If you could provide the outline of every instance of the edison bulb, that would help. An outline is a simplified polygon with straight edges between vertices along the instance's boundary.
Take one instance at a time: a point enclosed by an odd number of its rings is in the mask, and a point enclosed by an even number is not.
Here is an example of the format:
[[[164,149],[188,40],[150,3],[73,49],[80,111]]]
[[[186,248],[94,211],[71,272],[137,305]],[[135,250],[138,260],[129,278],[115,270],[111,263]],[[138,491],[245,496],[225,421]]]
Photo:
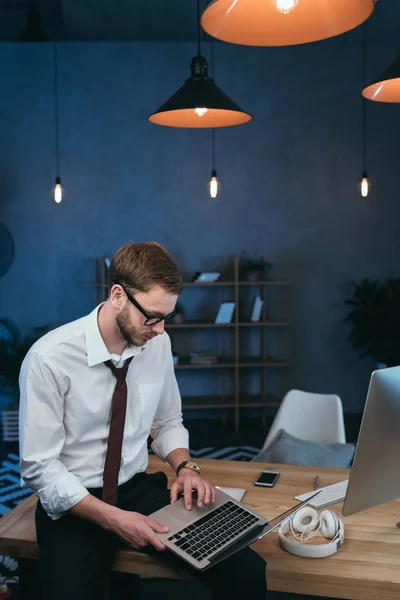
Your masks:
[[[291,12],[298,4],[300,0],[273,0],[278,11],[282,13],[283,14],[287,14]]]
[[[369,183],[367,178],[363,178],[361,182],[361,194],[363,198],[367,197],[369,192]]]
[[[368,196],[370,189],[371,185],[368,179],[367,173],[363,171],[362,178],[360,185],[361,196],[365,198],[366,197]]]
[[[208,185],[210,196],[211,198],[215,198],[217,197],[220,190],[220,185],[217,177],[217,173],[216,170],[212,170],[211,175],[211,177]]]
[[[205,114],[207,113],[208,109],[204,107],[199,107],[195,109],[196,114],[201,117]]]
[[[63,197],[64,191],[61,185],[61,179],[57,176],[55,186],[53,190],[54,201],[59,204],[62,201]]]

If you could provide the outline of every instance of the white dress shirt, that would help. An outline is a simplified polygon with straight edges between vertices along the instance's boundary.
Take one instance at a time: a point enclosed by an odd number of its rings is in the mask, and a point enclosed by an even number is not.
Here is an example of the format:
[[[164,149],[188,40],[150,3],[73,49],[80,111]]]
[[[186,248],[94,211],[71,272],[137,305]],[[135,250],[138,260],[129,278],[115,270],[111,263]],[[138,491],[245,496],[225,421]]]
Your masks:
[[[97,320],[98,308],[85,317],[51,331],[34,344],[23,362],[20,375],[20,471],[23,482],[37,494],[47,514],[53,519],[59,518],[88,494],[87,488],[100,488],[103,484],[103,474],[111,416],[111,405],[116,379],[104,362],[111,359],[118,366],[133,355],[127,374],[128,397],[119,481],[120,486],[138,473],[146,470],[148,463],[147,439],[150,434],[153,439],[152,449],[163,460],[175,448],[188,448],[188,433],[182,423],[181,399],[174,372],[170,340],[167,333],[157,336],[143,347],[127,346],[121,357],[109,353],[100,334]]]

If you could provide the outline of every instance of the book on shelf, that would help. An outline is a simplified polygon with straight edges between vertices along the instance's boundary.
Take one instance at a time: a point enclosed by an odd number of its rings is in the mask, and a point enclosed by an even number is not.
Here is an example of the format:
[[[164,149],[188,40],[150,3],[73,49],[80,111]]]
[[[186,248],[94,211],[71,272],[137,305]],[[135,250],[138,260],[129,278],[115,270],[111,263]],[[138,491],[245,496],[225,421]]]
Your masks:
[[[253,322],[257,322],[261,320],[262,311],[263,305],[263,301],[260,296],[256,296],[254,303],[251,317],[251,321]]]
[[[215,324],[226,324],[231,322],[233,315],[235,307],[235,302],[222,302],[215,320]]]
[[[215,364],[218,362],[218,358],[216,354],[211,352],[203,351],[205,352],[191,352],[189,356],[189,360],[191,364],[199,364],[206,365]]]
[[[221,276],[221,272],[197,272],[193,278],[193,281],[196,282],[210,283],[215,282],[219,280]]]

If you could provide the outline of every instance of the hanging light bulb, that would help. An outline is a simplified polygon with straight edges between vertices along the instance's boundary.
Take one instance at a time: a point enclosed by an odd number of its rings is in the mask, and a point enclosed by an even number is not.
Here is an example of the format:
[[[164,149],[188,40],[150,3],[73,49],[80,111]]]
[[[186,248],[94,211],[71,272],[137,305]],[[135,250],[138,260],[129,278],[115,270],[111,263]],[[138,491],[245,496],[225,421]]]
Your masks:
[[[368,178],[366,166],[367,162],[367,131],[366,102],[363,97],[361,98],[362,104],[362,157],[363,165],[362,176],[359,188],[363,198],[366,198],[369,194],[371,185]],[[365,85],[366,75],[366,27],[364,23],[362,27],[362,84]]]
[[[61,185],[61,181],[60,176],[56,178],[55,186],[53,189],[54,201],[58,204],[62,202],[64,191]]]
[[[298,7],[299,0],[273,0],[275,3],[277,10],[283,14],[287,14],[291,12],[297,5]]]
[[[322,40],[336,36],[355,28],[369,18],[374,9],[375,0],[213,0],[204,11],[201,20],[201,24],[205,32],[211,36],[225,42],[253,46],[283,46],[301,44]]]
[[[199,107],[195,109],[196,114],[201,117],[205,114],[207,113],[208,109],[204,107],[202,108]]]
[[[371,186],[369,180],[368,181],[368,176],[366,171],[363,171],[362,176],[362,178],[360,184],[361,195],[364,199],[368,196],[370,189]]]
[[[58,63],[57,46],[57,42],[54,42],[54,108],[55,130],[55,147],[56,169],[57,175],[55,181],[55,186],[52,191],[52,193],[54,200],[57,204],[61,203],[64,195],[64,191],[61,185],[61,179],[59,175],[59,125],[58,102]]]
[[[217,171],[213,168],[211,172],[211,177],[209,182],[208,185],[209,193],[211,198],[216,198],[218,195],[220,190],[220,186],[217,175]]]

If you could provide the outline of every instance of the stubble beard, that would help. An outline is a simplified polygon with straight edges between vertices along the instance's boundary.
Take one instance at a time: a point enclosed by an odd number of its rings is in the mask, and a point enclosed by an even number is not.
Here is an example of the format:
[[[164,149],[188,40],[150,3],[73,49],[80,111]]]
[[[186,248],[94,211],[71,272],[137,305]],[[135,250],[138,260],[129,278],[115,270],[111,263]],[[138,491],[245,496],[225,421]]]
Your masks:
[[[126,341],[130,344],[137,345],[143,345],[143,340],[137,330],[132,324],[129,315],[129,311],[126,306],[120,313],[116,315],[116,324],[118,328],[120,333]]]

